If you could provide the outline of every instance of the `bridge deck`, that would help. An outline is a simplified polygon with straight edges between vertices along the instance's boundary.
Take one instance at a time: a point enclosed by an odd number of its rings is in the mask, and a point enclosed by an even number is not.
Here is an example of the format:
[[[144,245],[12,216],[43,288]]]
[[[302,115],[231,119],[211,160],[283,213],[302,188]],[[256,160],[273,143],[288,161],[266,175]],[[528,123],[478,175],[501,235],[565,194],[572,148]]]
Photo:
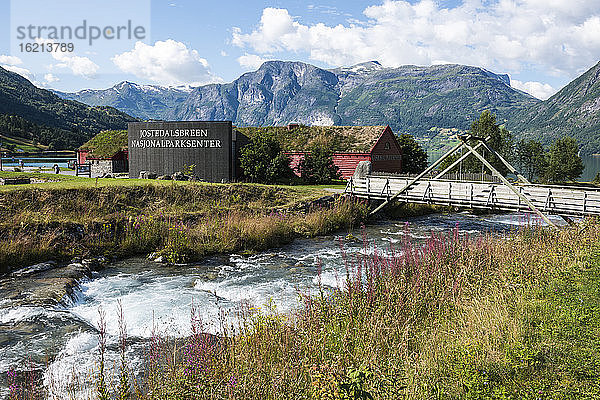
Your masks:
[[[423,179],[415,183],[397,198],[398,201],[405,202],[433,204],[484,209],[514,211],[531,211],[523,200],[502,183],[453,181],[447,180],[429,180]],[[516,188],[524,195],[541,211],[550,214],[571,216],[600,215],[600,189],[542,185],[531,185],[515,184]],[[398,192],[409,182],[409,178],[373,176],[369,176],[365,179],[352,179],[348,181],[345,193],[361,198],[386,200]]]

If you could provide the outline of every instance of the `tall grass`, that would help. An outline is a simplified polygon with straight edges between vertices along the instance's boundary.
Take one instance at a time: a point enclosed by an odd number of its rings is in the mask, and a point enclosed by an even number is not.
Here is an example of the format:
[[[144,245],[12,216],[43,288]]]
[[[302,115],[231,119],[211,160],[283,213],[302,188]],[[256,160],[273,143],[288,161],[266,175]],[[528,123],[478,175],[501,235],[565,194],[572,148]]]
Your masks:
[[[124,213],[114,214],[104,221],[89,221],[81,225],[68,222],[38,223],[25,223],[7,228],[0,240],[0,272],[9,268],[50,260],[68,260],[76,256],[105,255],[121,257],[154,252],[166,261],[178,263],[195,261],[208,254],[241,251],[257,251],[286,244],[298,236],[310,237],[360,225],[367,219],[367,206],[362,203],[341,198],[329,208],[310,209],[307,213],[284,211],[269,211],[245,209],[224,209],[192,216],[181,214],[169,214],[161,210],[154,214],[144,214],[128,215]]]
[[[600,317],[595,313],[600,287],[600,223],[591,223],[583,230],[570,228],[557,232],[539,228],[527,229],[503,238],[489,235],[471,238],[455,229],[447,234],[432,233],[425,243],[412,243],[407,232],[399,246],[381,251],[366,241],[362,255],[346,256],[346,276],[340,289],[320,287],[316,294],[301,294],[298,311],[282,314],[269,304],[259,309],[246,305],[239,309],[235,329],[223,322],[218,337],[204,333],[199,310],[192,308],[192,330],[187,340],[156,336],[149,341],[144,367],[136,377],[135,399],[421,399],[594,398],[599,393],[600,340],[593,339],[600,326]],[[118,393],[116,386],[110,390],[113,399]]]
[[[283,210],[292,210],[325,194],[319,190],[246,184],[207,184],[191,183],[184,185],[173,184],[167,185],[155,185],[88,187],[73,189],[22,189],[0,193],[0,272],[48,260],[65,261],[77,256],[109,255],[118,257],[153,252],[158,252],[170,261],[179,262],[194,260],[206,254],[222,251],[257,250],[286,243],[297,235],[312,235],[360,223],[366,218],[365,206],[357,203],[349,207],[338,202],[332,210],[313,210],[306,215],[307,222],[302,222],[304,214]]]

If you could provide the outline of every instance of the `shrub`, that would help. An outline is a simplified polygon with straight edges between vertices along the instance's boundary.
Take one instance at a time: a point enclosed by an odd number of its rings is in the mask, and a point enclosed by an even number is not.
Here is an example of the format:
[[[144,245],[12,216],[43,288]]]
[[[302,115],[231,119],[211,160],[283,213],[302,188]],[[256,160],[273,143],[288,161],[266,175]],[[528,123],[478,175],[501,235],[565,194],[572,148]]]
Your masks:
[[[333,162],[332,153],[321,146],[313,147],[311,152],[306,154],[304,159],[300,162],[300,167],[302,179],[307,183],[312,184],[327,184],[332,182],[333,180],[340,179],[339,169]]]
[[[279,144],[273,137],[265,133],[253,137],[250,143],[241,149],[240,163],[245,177],[253,182],[271,184],[276,182],[281,179],[290,178],[292,174],[287,156],[283,153]]]

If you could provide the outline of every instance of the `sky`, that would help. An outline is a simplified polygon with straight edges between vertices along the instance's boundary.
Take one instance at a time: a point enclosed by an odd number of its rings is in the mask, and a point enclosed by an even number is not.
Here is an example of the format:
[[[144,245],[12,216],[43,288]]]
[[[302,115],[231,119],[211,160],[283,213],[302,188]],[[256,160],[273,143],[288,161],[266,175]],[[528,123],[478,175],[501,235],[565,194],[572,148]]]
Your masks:
[[[340,0],[307,1],[287,0],[264,1],[260,0],[233,1],[151,0],[0,0],[0,66],[24,75],[38,86],[64,91],[107,88],[125,80],[142,84],[172,86],[230,82],[245,72],[256,70],[265,60],[290,60],[306,62],[323,68],[334,68],[375,60],[388,67],[453,63],[477,66],[493,72],[509,74],[513,86],[544,100],[600,61],[600,0],[428,0],[368,1]]]

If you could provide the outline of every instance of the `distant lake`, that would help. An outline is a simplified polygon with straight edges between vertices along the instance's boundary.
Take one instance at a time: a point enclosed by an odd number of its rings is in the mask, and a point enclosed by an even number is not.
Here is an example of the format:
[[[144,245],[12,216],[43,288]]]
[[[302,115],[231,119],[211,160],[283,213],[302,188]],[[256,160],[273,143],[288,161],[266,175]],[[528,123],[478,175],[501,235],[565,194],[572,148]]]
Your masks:
[[[42,168],[52,168],[56,164],[61,168],[67,168],[68,160],[74,160],[73,157],[29,157],[2,157],[2,164],[3,168],[19,166],[21,159],[23,162],[25,167]]]
[[[582,175],[579,180],[586,182],[593,180],[596,174],[600,172],[600,155],[592,155],[588,156],[583,156],[581,157],[585,167],[584,171]]]

